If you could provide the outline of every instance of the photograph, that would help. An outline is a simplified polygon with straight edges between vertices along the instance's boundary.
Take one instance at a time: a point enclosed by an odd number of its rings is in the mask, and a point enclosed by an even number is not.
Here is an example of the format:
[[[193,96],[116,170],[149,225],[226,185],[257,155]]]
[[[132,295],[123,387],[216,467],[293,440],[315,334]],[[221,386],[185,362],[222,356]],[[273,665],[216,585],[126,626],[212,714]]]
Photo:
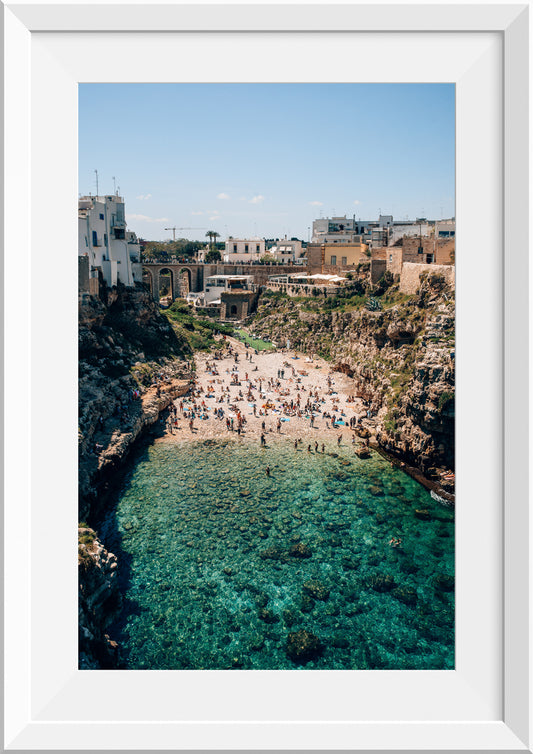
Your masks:
[[[454,83],[221,83],[139,84],[83,83],[78,88],[78,668],[128,670],[455,670],[455,412],[456,89]]]

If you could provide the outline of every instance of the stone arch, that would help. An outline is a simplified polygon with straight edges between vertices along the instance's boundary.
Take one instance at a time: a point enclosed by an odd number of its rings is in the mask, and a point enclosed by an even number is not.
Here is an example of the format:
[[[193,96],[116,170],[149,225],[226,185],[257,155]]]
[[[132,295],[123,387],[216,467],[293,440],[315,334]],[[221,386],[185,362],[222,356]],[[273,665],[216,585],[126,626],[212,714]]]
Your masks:
[[[169,267],[161,267],[159,272],[155,294],[156,299],[160,301],[165,298],[173,302],[175,297],[174,292],[175,287],[174,280],[175,272]]]
[[[238,310],[237,306],[234,304],[233,303],[230,307],[229,315],[232,317],[235,316],[237,316]]]
[[[142,271],[142,282],[147,285],[153,298],[155,298],[154,291],[154,277],[151,270],[143,266]]]
[[[192,290],[192,272],[188,267],[184,267],[179,270],[178,275],[178,289],[177,294],[182,298],[186,298],[187,294]]]

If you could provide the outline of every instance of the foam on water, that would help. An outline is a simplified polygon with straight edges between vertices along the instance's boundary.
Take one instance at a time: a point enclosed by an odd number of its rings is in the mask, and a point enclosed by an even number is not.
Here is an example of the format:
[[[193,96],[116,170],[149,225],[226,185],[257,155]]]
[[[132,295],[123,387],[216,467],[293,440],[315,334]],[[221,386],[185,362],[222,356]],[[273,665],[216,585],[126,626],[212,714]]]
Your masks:
[[[145,449],[131,470],[117,504],[100,527],[107,546],[118,555],[126,608],[112,631],[122,647],[129,668],[171,669],[230,668],[285,669],[298,667],[285,651],[289,633],[304,629],[319,637],[323,652],[303,665],[311,669],[449,669],[454,667],[454,511],[441,505],[419,484],[376,454],[365,460],[355,457],[351,446],[326,447],[326,454],[295,451],[291,441],[277,440],[264,450],[245,441],[180,444],[160,443]],[[309,582],[317,582],[326,600],[309,594]],[[306,558],[289,551],[300,542]],[[391,537],[402,538],[401,547],[390,547]]]

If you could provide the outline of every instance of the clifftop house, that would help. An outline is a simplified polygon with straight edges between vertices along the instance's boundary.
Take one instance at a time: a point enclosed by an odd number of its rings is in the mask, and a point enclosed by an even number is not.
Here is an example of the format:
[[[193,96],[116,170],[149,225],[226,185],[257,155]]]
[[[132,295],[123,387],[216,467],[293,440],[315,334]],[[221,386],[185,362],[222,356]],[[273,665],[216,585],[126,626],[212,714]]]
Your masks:
[[[84,196],[79,199],[78,206],[78,255],[80,259],[80,269],[89,280],[97,280],[99,271],[108,286],[113,286],[120,282],[126,286],[132,286],[137,282],[142,282],[142,267],[140,261],[140,245],[135,233],[126,229],[124,198],[114,195],[104,196]],[[86,287],[89,291],[90,283]]]

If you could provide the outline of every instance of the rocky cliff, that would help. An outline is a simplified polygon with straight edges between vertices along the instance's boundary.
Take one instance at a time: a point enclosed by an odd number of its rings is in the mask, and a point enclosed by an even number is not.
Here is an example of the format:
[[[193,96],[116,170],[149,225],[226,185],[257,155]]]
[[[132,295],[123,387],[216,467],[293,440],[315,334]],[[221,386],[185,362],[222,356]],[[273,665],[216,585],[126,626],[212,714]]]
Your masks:
[[[106,629],[120,610],[122,602],[117,583],[117,564],[116,557],[107,551],[99,541],[94,530],[81,523],[78,532],[78,558],[79,580],[78,607],[79,621],[79,669],[115,668],[118,664],[118,646],[107,636]]]
[[[79,519],[86,519],[95,513],[117,470],[133,444],[147,426],[154,424],[173,398],[185,392],[189,386],[191,350],[186,339],[179,336],[166,317],[162,316],[148,292],[143,287],[123,288],[104,291],[101,297],[81,294],[79,309]]]
[[[148,292],[143,287],[110,289],[104,287],[100,297],[81,293],[79,303],[79,520],[96,517],[115,478],[132,446],[146,428],[158,421],[160,414],[174,398],[186,392],[190,384],[192,352],[188,343],[161,313]],[[118,668],[120,664],[117,644],[109,639],[106,630],[120,610],[121,600],[117,582],[118,563],[115,555],[107,551],[93,529],[82,523],[78,531],[79,601],[79,668]]]
[[[283,345],[289,336],[291,346],[309,354],[315,353],[331,361],[333,369],[353,377],[354,394],[364,399],[372,415],[371,429],[375,442],[385,450],[419,469],[426,475],[440,480],[444,489],[453,490],[453,482],[443,479],[445,473],[454,469],[454,384],[455,326],[454,293],[440,276],[429,273],[424,275],[417,295],[409,296],[400,294],[395,285],[380,297],[375,311],[368,310],[366,296],[348,294],[327,299],[313,297],[296,299],[281,295],[262,297],[251,329]]]

